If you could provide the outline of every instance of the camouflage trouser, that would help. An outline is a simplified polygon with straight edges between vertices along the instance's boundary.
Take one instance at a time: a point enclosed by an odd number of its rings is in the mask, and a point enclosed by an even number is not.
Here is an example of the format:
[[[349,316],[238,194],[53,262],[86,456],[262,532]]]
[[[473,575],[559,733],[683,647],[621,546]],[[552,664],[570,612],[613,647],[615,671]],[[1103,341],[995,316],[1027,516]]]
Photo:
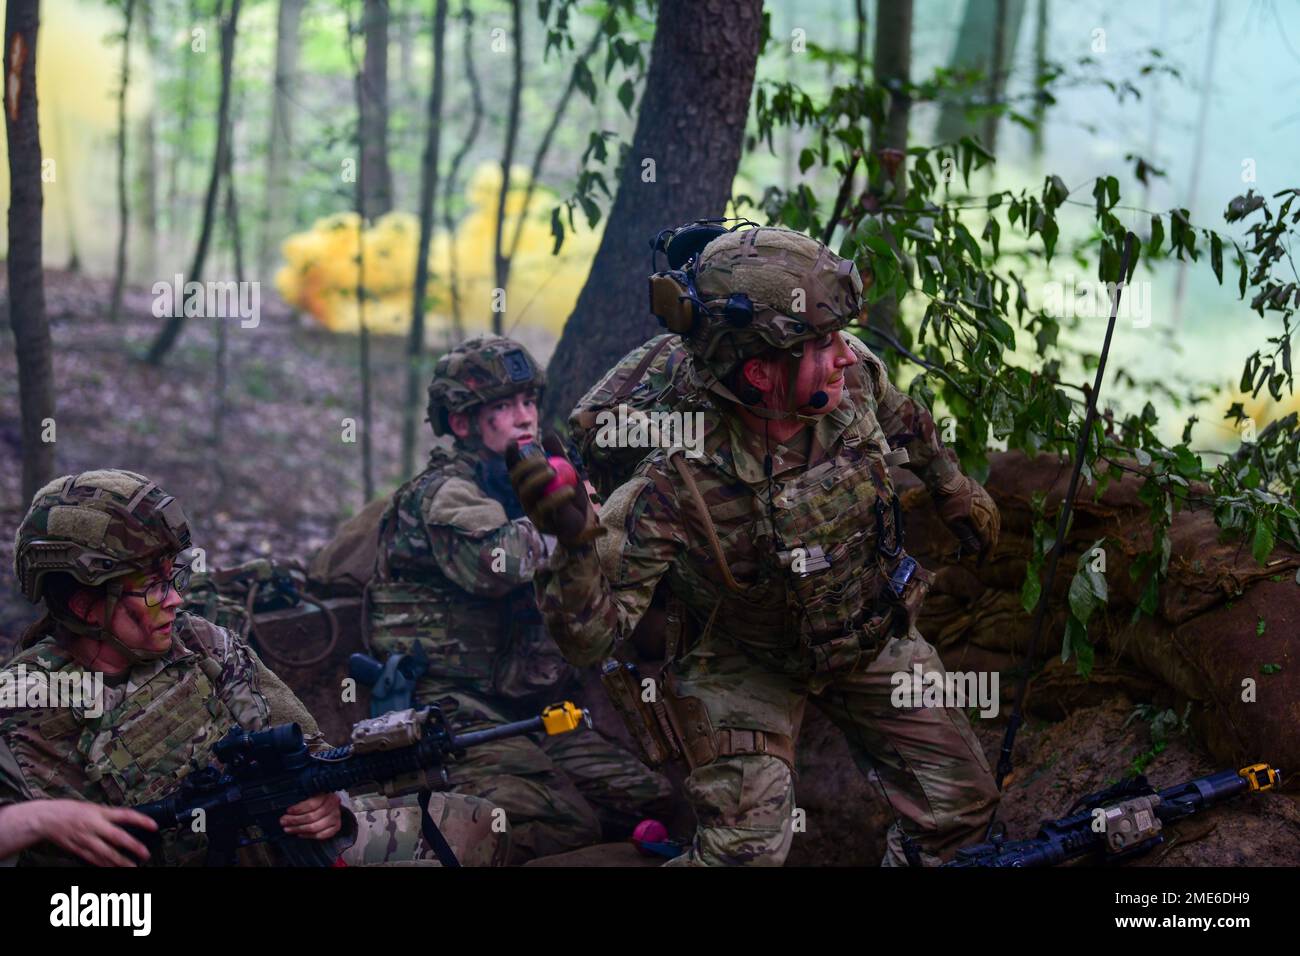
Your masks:
[[[905,865],[899,821],[919,846],[923,862],[931,866],[963,845],[981,839],[999,797],[989,766],[963,712],[953,708],[893,706],[891,676],[920,664],[924,672],[944,672],[937,653],[914,629],[908,637],[890,639],[875,658],[846,674],[815,678],[792,667],[788,673],[761,665],[735,647],[719,641],[705,642],[693,649],[675,668],[678,695],[698,697],[707,709],[714,728],[755,729],[796,738],[805,703],[809,698],[844,732],[859,769],[878,778],[899,820],[889,830],[884,865]],[[742,864],[782,865],[792,845],[795,804],[792,770],[784,761],[768,754],[742,754],[722,757],[691,772],[684,786],[699,823],[690,852],[671,862],[677,865]]]
[[[423,838],[418,793],[391,798],[373,794],[352,797],[353,810],[358,822],[357,840],[343,855],[344,862],[351,865],[439,865],[436,854]],[[510,846],[510,828],[505,814],[486,800],[454,793],[434,792],[430,798],[428,811],[462,866],[501,866],[507,862]]]
[[[602,841],[626,838],[638,821],[648,816],[665,816],[669,812],[672,789],[668,779],[646,768],[636,756],[591,729],[583,728],[553,737],[516,737],[471,748],[448,768],[453,791],[482,798],[505,810],[511,825],[511,864],[519,864],[535,858],[566,852]],[[439,702],[445,709],[454,706],[457,731],[478,729],[507,719],[500,710],[466,694],[440,695],[422,689],[416,696],[417,703]]]

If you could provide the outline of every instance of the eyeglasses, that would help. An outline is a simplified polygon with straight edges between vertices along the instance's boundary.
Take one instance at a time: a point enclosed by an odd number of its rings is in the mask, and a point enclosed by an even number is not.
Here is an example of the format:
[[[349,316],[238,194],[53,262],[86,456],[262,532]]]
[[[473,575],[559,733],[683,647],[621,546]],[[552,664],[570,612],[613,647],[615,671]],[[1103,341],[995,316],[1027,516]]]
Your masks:
[[[178,594],[183,594],[188,587],[192,573],[192,568],[188,565],[181,565],[176,567],[170,577],[151,582],[145,590],[121,590],[121,596],[143,596],[147,607],[158,607],[165,601],[170,589],[174,587]]]

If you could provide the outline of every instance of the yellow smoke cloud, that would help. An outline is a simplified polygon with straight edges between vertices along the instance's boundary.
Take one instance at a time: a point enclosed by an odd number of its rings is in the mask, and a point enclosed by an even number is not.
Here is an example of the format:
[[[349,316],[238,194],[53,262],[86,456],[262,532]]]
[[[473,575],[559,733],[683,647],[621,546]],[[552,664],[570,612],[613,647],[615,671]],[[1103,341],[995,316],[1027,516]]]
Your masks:
[[[406,212],[394,212],[375,220],[359,242],[356,213],[343,213],[317,220],[310,230],[292,235],[281,244],[285,265],[276,276],[277,287],[285,301],[306,312],[333,332],[355,332],[359,329],[357,248],[363,249],[366,324],[376,334],[402,334],[409,328],[419,231],[417,218]],[[513,262],[505,298],[505,326],[544,329],[557,337],[576,302],[600,238],[599,231],[588,228],[583,217],[575,215],[574,230],[567,230],[561,254],[553,257],[550,215],[557,196],[540,185],[533,194]],[[436,229],[429,256],[430,280],[426,297],[426,324],[432,333],[449,328],[452,315],[449,275],[452,244],[456,249],[461,312],[467,334],[491,329],[494,301],[493,254],[496,204],[501,186],[500,166],[483,162],[471,176],[464,194],[470,209],[452,234]],[[506,240],[510,240],[527,184],[526,170],[515,168],[506,197]]]

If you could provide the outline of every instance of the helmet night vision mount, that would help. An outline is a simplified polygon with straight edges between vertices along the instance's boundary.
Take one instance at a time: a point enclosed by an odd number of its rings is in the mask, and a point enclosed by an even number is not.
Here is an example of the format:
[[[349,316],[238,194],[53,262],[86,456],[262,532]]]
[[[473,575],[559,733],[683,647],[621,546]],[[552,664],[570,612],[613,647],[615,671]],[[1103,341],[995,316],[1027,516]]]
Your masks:
[[[684,337],[698,331],[701,318],[706,316],[717,318],[717,313],[701,297],[695,285],[695,264],[704,248],[716,238],[742,228],[758,228],[758,224],[744,218],[697,220],[679,228],[662,230],[652,241],[652,274],[649,281],[649,309],[665,328]],[[736,291],[728,296],[722,308],[722,318],[730,327],[741,328],[749,326],[754,320],[754,306],[748,295]],[[668,270],[657,271],[659,253],[666,255]],[[726,222],[736,223],[730,227],[724,226]]]

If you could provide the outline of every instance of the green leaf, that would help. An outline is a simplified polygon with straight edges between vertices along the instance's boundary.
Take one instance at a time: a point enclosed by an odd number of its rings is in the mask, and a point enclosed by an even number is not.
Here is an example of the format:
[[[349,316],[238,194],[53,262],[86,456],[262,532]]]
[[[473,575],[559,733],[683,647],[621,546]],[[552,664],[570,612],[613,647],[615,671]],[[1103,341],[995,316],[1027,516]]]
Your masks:
[[[1148,615],[1154,615],[1158,609],[1159,591],[1159,575],[1153,572],[1147,582],[1139,602],[1139,610]]]
[[[617,93],[617,98],[627,114],[631,116],[631,110],[634,98],[634,87],[631,79],[625,79],[619,87]]]
[[[1264,636],[1266,629],[1266,621],[1262,618],[1258,618],[1255,632],[1257,636]]]
[[[573,77],[575,85],[593,104],[597,98],[597,93],[595,83],[589,68],[584,60],[578,60],[575,64],[573,70]]]
[[[1032,613],[1036,607],[1042,592],[1042,586],[1038,576],[1039,569],[1031,564],[1027,571],[1025,580],[1023,584],[1021,597],[1022,605],[1026,612]]]
[[[812,149],[808,148],[804,148],[801,152],[799,158],[799,168],[801,173],[806,172],[815,162],[815,155]]]
[[[1059,229],[1054,216],[1046,218],[1041,229],[1046,258],[1049,262],[1051,260],[1059,234]]]
[[[1148,247],[1150,253],[1154,254],[1158,253],[1164,240],[1164,230],[1162,218],[1158,213],[1151,216],[1151,231]]]
[[[1093,645],[1088,641],[1086,628],[1071,616],[1067,618],[1066,634],[1062,644],[1062,662],[1068,662],[1071,650],[1076,658],[1076,669],[1078,674],[1087,680],[1090,676],[1093,668],[1095,655]]]
[[[1257,520],[1252,545],[1252,553],[1258,565],[1265,565],[1275,545],[1275,536],[1272,524],[1273,515],[1262,515]]]
[[[1055,209],[1068,199],[1069,191],[1063,180],[1058,175],[1051,175],[1045,185],[1043,200],[1045,205],[1051,209]]]
[[[1222,242],[1217,233],[1210,232],[1211,254],[1211,266],[1220,285],[1222,284],[1223,276],[1223,255]]]
[[[558,254],[562,246],[564,240],[565,232],[561,216],[561,207],[558,206],[552,209],[551,222],[551,232],[555,239],[552,255]]]
[[[964,224],[956,221],[954,228],[959,245],[966,250],[973,262],[977,265],[982,264],[982,258],[978,244]]]
[[[1279,673],[1282,669],[1281,665],[1273,663],[1266,663],[1261,666],[1262,673],[1269,675]]]

